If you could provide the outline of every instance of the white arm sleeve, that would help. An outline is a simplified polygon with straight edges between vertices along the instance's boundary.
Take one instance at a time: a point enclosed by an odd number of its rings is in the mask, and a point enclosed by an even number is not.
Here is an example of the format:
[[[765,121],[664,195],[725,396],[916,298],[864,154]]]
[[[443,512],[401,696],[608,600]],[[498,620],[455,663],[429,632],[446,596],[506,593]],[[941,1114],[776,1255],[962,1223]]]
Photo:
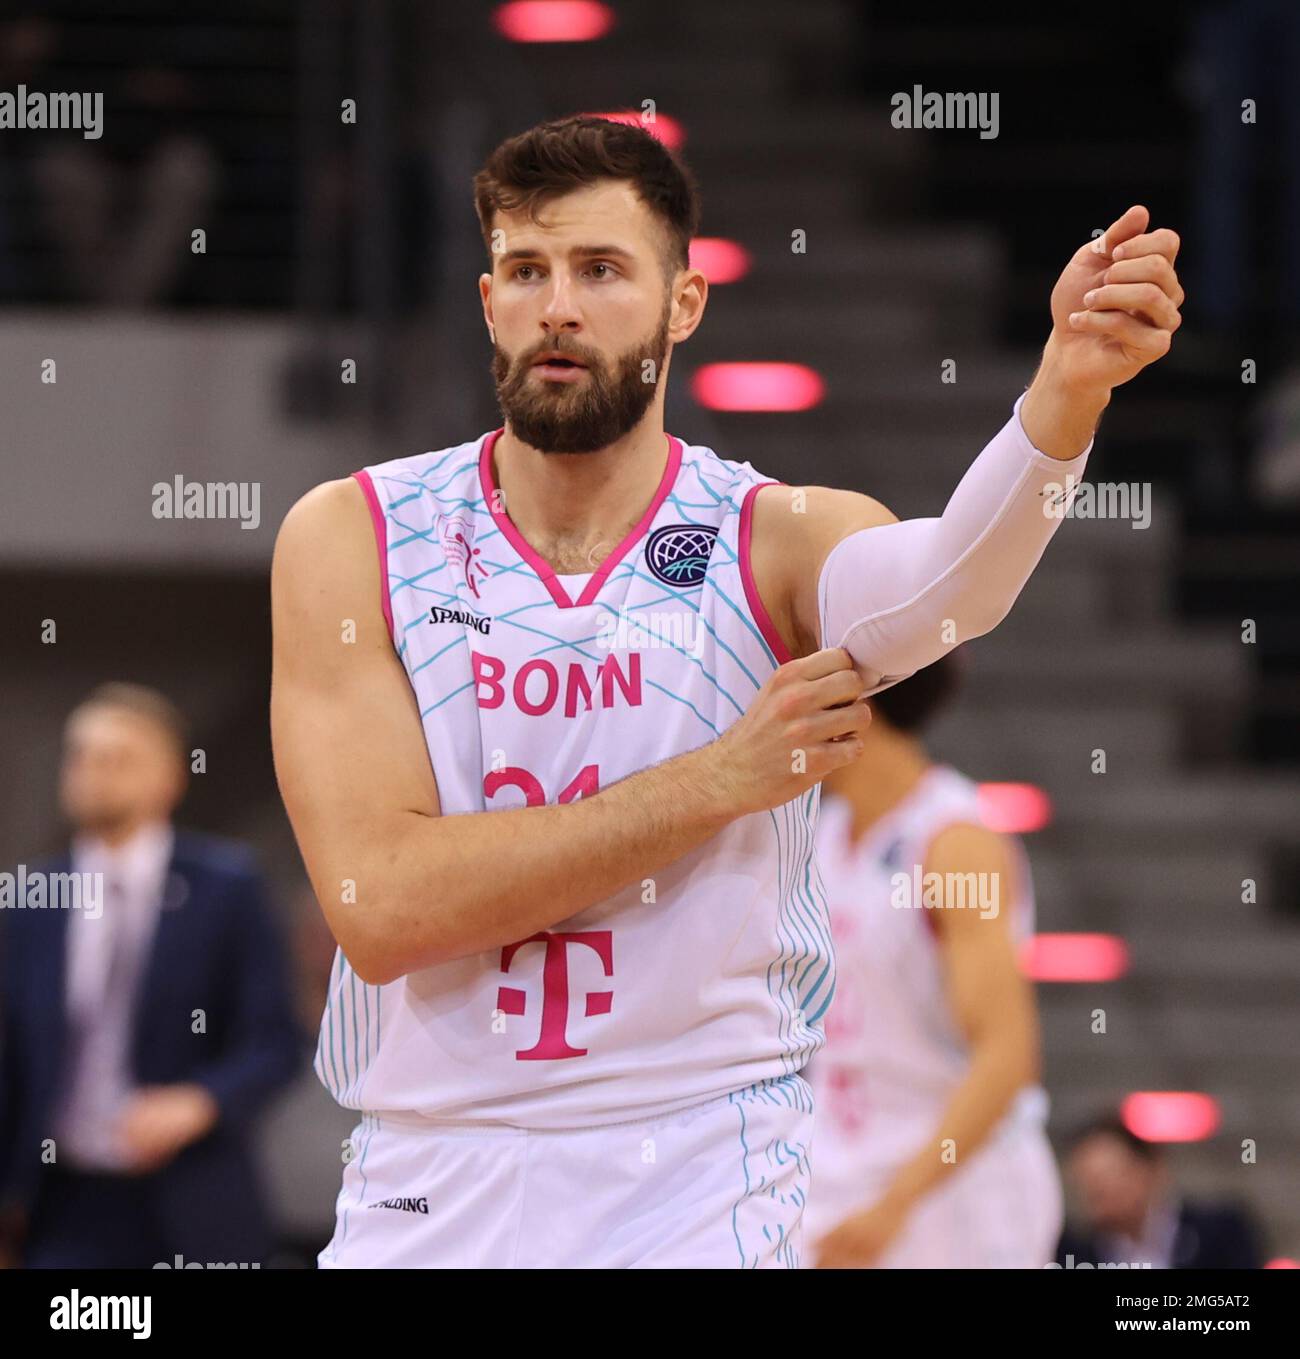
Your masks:
[[[1072,460],[1054,459],[1031,444],[1020,420],[1021,395],[1010,418],[967,470],[940,517],[908,520],[857,531],[835,544],[819,576],[818,597],[822,645],[846,648],[867,680],[867,693],[877,692],[923,668],[958,645],[991,630],[1006,616],[1060,523],[1081,478],[1093,441]]]

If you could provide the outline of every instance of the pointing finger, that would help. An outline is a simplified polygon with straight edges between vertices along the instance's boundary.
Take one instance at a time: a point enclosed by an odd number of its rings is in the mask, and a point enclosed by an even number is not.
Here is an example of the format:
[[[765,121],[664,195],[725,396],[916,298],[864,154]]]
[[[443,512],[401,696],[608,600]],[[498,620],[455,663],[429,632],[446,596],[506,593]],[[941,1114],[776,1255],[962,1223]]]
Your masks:
[[[1148,211],[1143,205],[1134,205],[1109,226],[1104,233],[1093,242],[1092,247],[1097,254],[1110,254],[1116,245],[1129,240],[1145,230],[1149,222],[1150,216]]]

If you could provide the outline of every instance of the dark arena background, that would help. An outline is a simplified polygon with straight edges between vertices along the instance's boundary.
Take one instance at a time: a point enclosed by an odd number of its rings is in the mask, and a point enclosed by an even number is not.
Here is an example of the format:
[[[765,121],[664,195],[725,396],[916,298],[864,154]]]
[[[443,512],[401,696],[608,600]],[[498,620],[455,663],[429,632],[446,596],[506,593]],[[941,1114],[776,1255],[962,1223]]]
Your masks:
[[[1087,8],[753,0],[611,0],[610,4],[52,0],[7,6],[0,27],[0,91],[102,91],[102,134],[0,125],[0,614],[2,618],[0,862],[12,873],[69,847],[58,787],[65,721],[96,685],[121,680],[160,689],[189,720],[193,771],[177,824],[251,845],[289,957],[300,1045],[250,1137],[276,1243],[262,1267],[311,1269],[333,1228],[341,1149],[354,1125],[310,1070],[333,951],[277,791],[268,728],[271,552],[284,513],[311,485],[390,458],[456,444],[499,424],[477,282],[485,266],[470,180],[498,141],[548,118],[586,112],[637,121],[679,150],[701,183],[704,219],[691,259],[711,279],[710,307],[698,333],[674,355],[666,429],[784,481],[865,490],[903,518],[934,515],[1035,372],[1053,281],[1075,249],[1135,202],[1180,233],[1185,323],[1166,358],[1118,392],[1102,421],[1086,476],[1116,493],[1074,508],[1005,623],[965,648],[966,686],[927,738],[933,753],[984,784],[990,826],[1022,834],[1034,871],[1039,931],[1022,960],[1038,984],[1051,1137],[1063,1167],[1078,1129],[1110,1114],[1163,1155],[1171,1193],[1233,1214],[1261,1266],[1292,1269],[1300,1255],[1300,394],[1300,8],[1283,2]],[[927,91],[977,92],[985,126],[897,126],[896,107]],[[241,513],[165,518],[157,486],[235,484]]]

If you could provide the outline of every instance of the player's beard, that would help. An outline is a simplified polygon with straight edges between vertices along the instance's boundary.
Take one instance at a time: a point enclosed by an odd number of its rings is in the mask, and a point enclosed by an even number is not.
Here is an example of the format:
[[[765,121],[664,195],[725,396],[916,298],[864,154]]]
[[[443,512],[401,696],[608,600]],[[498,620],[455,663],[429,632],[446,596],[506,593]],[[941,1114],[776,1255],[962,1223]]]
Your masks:
[[[544,453],[589,453],[615,443],[638,425],[653,400],[658,381],[662,379],[667,348],[670,307],[667,303],[656,330],[648,339],[630,348],[615,360],[612,372],[601,356],[577,344],[561,342],[560,350],[587,365],[588,375],[572,383],[553,382],[530,375],[531,363],[549,346],[542,344],[531,346],[525,359],[515,361],[495,342],[492,369],[499,407],[515,438]],[[645,361],[653,362],[654,381],[645,381]]]

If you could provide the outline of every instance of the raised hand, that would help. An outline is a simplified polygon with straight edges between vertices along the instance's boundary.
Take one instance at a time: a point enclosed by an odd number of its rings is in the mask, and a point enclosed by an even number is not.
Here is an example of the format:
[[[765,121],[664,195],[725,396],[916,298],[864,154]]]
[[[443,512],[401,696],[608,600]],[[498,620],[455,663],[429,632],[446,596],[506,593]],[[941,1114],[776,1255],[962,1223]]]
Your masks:
[[[1179,309],[1185,296],[1173,266],[1181,243],[1178,234],[1167,227],[1148,232],[1149,211],[1135,204],[1098,238],[1080,247],[1056,283],[1051,298],[1053,329],[1051,339],[1061,380],[1073,389],[1106,392],[1130,379],[1169,350],[1173,334],[1181,324]]]

